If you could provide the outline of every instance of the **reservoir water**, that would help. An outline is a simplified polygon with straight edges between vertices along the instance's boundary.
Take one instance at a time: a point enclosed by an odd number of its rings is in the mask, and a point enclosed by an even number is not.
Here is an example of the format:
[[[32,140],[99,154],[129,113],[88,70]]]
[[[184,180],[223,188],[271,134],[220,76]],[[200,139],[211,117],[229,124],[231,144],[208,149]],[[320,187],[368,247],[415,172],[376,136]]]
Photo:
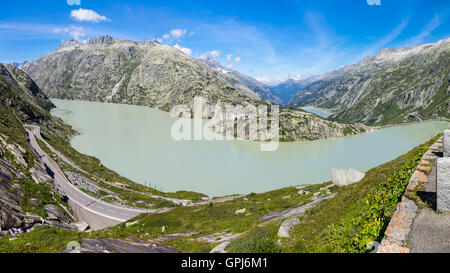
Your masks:
[[[317,115],[321,117],[326,118],[330,117],[332,114],[333,113],[325,109],[313,107],[302,107],[303,110]]]
[[[222,196],[230,194],[246,194],[252,192],[261,192],[288,186],[324,182],[330,180],[332,168],[353,168],[364,171],[394,159],[450,127],[449,122],[433,122],[382,129],[356,136],[308,142],[280,143],[279,149],[274,152],[260,152],[260,143],[248,141],[174,141],[171,136],[171,128],[176,119],[172,118],[168,113],[147,107],[64,100],[52,100],[57,107],[51,112],[82,133],[72,139],[71,144],[79,152],[99,158],[105,166],[136,182],[156,185],[158,189],[169,192],[184,190],[189,190],[203,193],[213,196]]]

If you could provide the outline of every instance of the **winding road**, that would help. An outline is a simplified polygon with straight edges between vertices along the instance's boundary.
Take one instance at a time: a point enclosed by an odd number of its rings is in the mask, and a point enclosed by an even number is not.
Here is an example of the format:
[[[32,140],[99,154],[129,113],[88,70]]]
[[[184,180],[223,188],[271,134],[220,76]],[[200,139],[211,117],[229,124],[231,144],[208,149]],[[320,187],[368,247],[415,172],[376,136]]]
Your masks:
[[[39,127],[32,125],[24,125],[24,127],[27,132],[30,144],[53,174],[54,182],[57,189],[61,191],[66,195],[74,213],[78,220],[84,221],[94,229],[100,229],[115,225],[129,220],[142,213],[148,213],[157,212],[158,210],[143,209],[127,207],[109,203],[95,198],[83,192],[71,184],[59,166],[46,152],[42,150],[35,137],[44,142],[47,147],[51,147],[41,136]],[[51,148],[52,152],[55,149]]]

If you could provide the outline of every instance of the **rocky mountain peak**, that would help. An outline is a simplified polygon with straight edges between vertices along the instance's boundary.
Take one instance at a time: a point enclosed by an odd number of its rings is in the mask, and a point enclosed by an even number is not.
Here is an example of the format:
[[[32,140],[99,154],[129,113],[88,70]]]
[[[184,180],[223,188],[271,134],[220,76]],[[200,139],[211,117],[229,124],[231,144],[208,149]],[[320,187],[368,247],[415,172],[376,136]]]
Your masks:
[[[88,40],[87,44],[91,45],[96,44],[111,44],[115,41],[114,40],[111,36],[107,35],[96,38],[92,38]]]
[[[55,50],[58,51],[71,50],[76,48],[77,47],[81,45],[81,43],[77,41],[73,40],[68,40],[70,41],[63,41],[62,44]]]
[[[57,48],[55,52],[66,52],[75,50],[79,49],[100,48],[113,46],[116,47],[137,47],[147,48],[152,47],[160,44],[156,40],[135,42],[135,41],[116,39],[109,35],[105,35],[96,38],[92,38],[85,42],[81,42],[73,40],[67,41],[63,41],[61,45]]]

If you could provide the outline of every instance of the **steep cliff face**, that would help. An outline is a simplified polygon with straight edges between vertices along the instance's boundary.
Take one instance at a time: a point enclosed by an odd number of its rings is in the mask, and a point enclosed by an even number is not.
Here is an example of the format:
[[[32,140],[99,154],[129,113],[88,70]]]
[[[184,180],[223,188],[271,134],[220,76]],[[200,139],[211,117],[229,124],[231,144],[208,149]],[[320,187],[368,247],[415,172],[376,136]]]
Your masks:
[[[290,106],[302,106],[311,105],[331,109],[336,113],[332,118],[341,122],[361,122],[372,125],[379,125],[442,117],[449,118],[450,114],[449,104],[450,94],[449,76],[450,70],[450,38],[433,44],[427,44],[399,49],[385,49],[373,57],[368,57],[356,65],[349,66],[325,75],[319,80],[299,92],[290,102]]]
[[[67,224],[69,220],[61,209],[62,202],[53,196],[57,196],[55,187],[42,159],[34,153],[28,145],[26,132],[23,127],[23,123],[33,123],[51,127],[56,124],[51,119],[49,112],[53,105],[29,76],[19,69],[11,65],[0,64],[0,236],[8,233],[8,229],[20,228],[24,230],[44,221],[51,225],[60,225]],[[50,216],[55,214],[65,216],[61,218]]]
[[[26,119],[38,119],[48,115],[48,110],[55,106],[48,100],[46,95],[42,92],[33,80],[25,73],[21,70],[11,65],[6,65],[0,64],[0,101],[5,106],[2,111],[7,111],[9,107],[10,109],[17,108],[17,113]]]

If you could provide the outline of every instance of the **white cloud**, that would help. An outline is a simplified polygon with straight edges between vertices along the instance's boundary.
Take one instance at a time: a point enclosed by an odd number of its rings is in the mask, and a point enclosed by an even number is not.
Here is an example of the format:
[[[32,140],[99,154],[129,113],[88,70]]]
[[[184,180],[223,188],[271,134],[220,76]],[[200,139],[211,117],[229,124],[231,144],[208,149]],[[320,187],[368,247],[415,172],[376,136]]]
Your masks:
[[[172,37],[176,39],[179,39],[187,33],[187,30],[183,29],[174,29],[170,32],[172,36]]]
[[[227,60],[228,62],[231,61],[232,55],[230,54],[227,55]]]
[[[222,52],[218,50],[215,50],[207,52],[203,54],[198,58],[206,60],[207,59],[215,59],[219,57],[221,53]]]
[[[58,28],[60,27],[56,28],[55,27],[54,31],[56,34],[65,33],[69,32],[69,28],[66,27],[62,28]]]
[[[241,59],[242,58],[238,57],[234,59],[236,63],[240,64],[241,60]]]
[[[179,45],[177,44],[173,47],[179,50],[188,55],[191,55],[192,54],[192,50],[188,48],[182,47]]]
[[[109,21],[111,20],[106,17],[101,15],[92,10],[79,8],[81,9],[71,11],[71,17],[76,20],[82,22],[92,22],[97,23],[103,21]]]
[[[161,44],[163,41],[163,39],[159,38],[157,38],[156,41]]]
[[[183,29],[174,29],[170,31],[170,34],[164,34],[160,39],[163,41],[171,42],[175,40],[180,40],[187,32],[187,30]],[[193,32],[188,33],[188,37],[192,36],[193,34]]]
[[[216,58],[220,56],[221,52],[222,51],[214,50],[209,53],[211,56]]]
[[[72,6],[75,5],[79,5],[77,6],[81,5],[81,0],[68,0],[66,1],[68,5]]]
[[[195,34],[204,37],[208,37],[216,43],[214,44],[223,44],[235,47],[239,47],[241,54],[246,56],[246,58],[253,58],[265,63],[272,64],[276,62],[278,58],[272,45],[273,39],[266,37],[263,31],[256,27],[242,23],[234,19],[227,20],[212,24],[205,23],[197,25],[195,30]]]
[[[80,41],[83,39],[81,38],[85,36],[84,29],[85,28],[79,27],[73,27],[71,32],[70,33],[70,34],[75,40]]]
[[[73,39],[78,41],[82,41],[82,38],[86,36],[85,31],[86,30],[82,27],[72,26],[68,27],[62,27],[54,28],[54,33],[59,34],[70,34],[70,35]]]
[[[277,85],[288,80],[292,80],[297,81],[304,80],[310,77],[313,77],[309,74],[287,74],[287,75],[276,77],[256,77],[255,79],[267,85]]]
[[[440,16],[436,14],[432,20],[425,26],[419,34],[411,38],[407,41],[405,43],[406,46],[412,46],[417,45],[421,43],[423,43],[424,39],[428,36],[437,28],[442,24],[442,21],[440,20]]]
[[[380,50],[399,36],[403,31],[409,23],[409,20],[403,20],[399,25],[388,34],[380,40],[374,44],[368,49],[359,56],[359,59],[366,57],[368,55],[372,55],[376,52]]]

